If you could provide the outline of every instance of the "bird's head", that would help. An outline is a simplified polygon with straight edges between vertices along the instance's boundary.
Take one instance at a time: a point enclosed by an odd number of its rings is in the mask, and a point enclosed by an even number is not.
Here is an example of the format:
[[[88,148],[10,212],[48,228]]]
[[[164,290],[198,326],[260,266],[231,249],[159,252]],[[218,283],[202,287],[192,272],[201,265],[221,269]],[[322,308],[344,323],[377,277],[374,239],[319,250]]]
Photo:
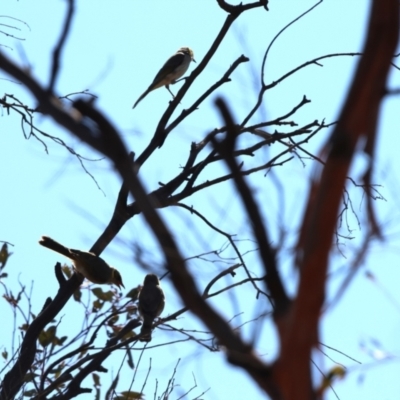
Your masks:
[[[194,62],[196,62],[194,58],[194,54],[192,50],[188,47],[181,47],[178,51],[178,53],[182,53],[190,56],[191,60]]]
[[[119,271],[114,268],[112,268],[112,272],[111,279],[109,283],[117,285],[120,289],[121,285],[124,289],[124,286],[122,280],[121,273],[120,275]]]
[[[154,274],[147,274],[144,280],[144,285],[150,285],[148,284],[155,285],[159,285],[159,281],[158,277]]]

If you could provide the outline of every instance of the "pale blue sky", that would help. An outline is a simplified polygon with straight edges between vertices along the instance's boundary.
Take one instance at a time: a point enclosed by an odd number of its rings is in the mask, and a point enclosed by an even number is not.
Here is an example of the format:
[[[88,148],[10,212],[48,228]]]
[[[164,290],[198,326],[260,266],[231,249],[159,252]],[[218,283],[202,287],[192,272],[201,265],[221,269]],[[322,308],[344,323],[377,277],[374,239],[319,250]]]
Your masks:
[[[128,1],[101,0],[96,2],[77,1],[72,30],[63,53],[62,68],[56,87],[59,96],[88,89],[98,96],[97,105],[118,127],[129,149],[139,154],[147,144],[170,98],[165,88],[152,92],[132,111],[132,105],[150,83],[164,61],[180,47],[189,45],[199,63],[210,47],[226,16],[214,0]],[[28,286],[34,280],[33,311],[38,312],[46,297],[55,295],[57,283],[52,270],[58,255],[40,247],[36,242],[42,234],[50,235],[68,246],[84,249],[90,247],[107,223],[112,213],[120,182],[107,161],[85,163],[103,191],[83,172],[78,161],[59,145],[47,140],[48,155],[39,141],[23,139],[18,116],[2,111],[0,123],[0,165],[2,188],[0,238],[14,244],[13,255],[7,266],[9,277],[6,283],[16,292],[18,279]],[[326,313],[321,322],[321,341],[364,363],[361,367],[349,359],[327,350],[328,355],[354,372],[334,386],[341,399],[397,399],[400,392],[397,360],[369,369],[374,360],[360,344],[365,343],[375,350],[375,358],[381,354],[371,340],[379,341],[387,352],[397,357],[400,351],[397,339],[400,328],[400,294],[398,290],[399,198],[398,116],[399,98],[385,99],[380,127],[377,162],[374,181],[383,185],[381,191],[387,201],[376,202],[379,217],[387,234],[387,241],[374,244],[369,258],[337,306]],[[242,53],[251,61],[238,67],[229,82],[204,102],[201,107],[180,125],[140,171],[145,184],[151,190],[176,175],[184,164],[192,141],[198,141],[222,123],[212,105],[217,94],[224,95],[239,122],[255,103],[261,62],[265,49],[278,31],[315,3],[290,0],[269,2],[269,12],[252,11],[239,18],[205,71],[192,86],[176,111],[176,116],[217,80]],[[310,14],[284,32],[271,49],[266,70],[266,81],[270,83],[303,62],[328,53],[361,51],[370,1],[326,0]],[[192,371],[199,385],[191,398],[210,387],[204,399],[261,399],[262,394],[240,369],[229,367],[222,353],[211,353],[197,347],[181,344],[162,347],[146,352],[136,389],[140,391],[149,356],[153,358],[153,374],[145,391],[147,398],[153,398],[155,377],[165,385],[178,356],[184,356],[175,381],[184,389],[192,387]],[[292,118],[301,124],[324,119],[329,122],[335,121],[357,60],[354,56],[325,60],[322,67],[308,66],[266,94],[263,110],[252,118],[256,122],[276,117],[293,108],[305,94],[311,101]],[[10,15],[29,23],[30,29],[21,24],[23,43],[0,36],[0,42],[14,48],[1,50],[32,72],[43,83],[48,82],[51,63],[51,52],[60,34],[66,1],[8,1],[2,5],[2,15]],[[288,238],[279,260],[289,289],[294,292],[295,284],[291,247],[303,206],[302,199],[313,171],[313,163],[302,164],[296,160],[275,170],[285,189],[285,204],[281,203],[275,186],[261,173],[250,178],[274,240],[278,239],[277,229],[282,223],[288,227]],[[131,243],[140,242],[158,272],[162,267],[156,244],[140,217],[135,217],[124,228],[102,255],[122,272],[127,290],[141,282],[145,273],[133,260]],[[197,194],[185,202],[209,216],[212,222],[243,240],[251,238],[250,230],[232,193],[230,183]],[[161,212],[171,226],[183,253],[188,257],[221,247],[225,241],[181,209],[172,208]],[[346,258],[334,251],[328,293],[333,296],[355,252],[362,234],[352,219],[355,239],[341,248]],[[95,160],[100,156],[40,115],[35,121],[46,132],[63,139],[79,153]],[[256,350],[271,361],[277,351],[274,329],[266,322]],[[251,287],[239,292],[242,315],[235,319],[237,325],[253,317],[258,305]],[[217,273],[222,265],[193,260],[189,264],[201,287]],[[12,82],[0,80],[1,95],[11,93],[34,107],[35,103],[25,90]],[[169,283],[163,282],[168,301],[164,316],[181,307]],[[227,296],[213,303],[230,320],[236,312]],[[197,321],[186,315],[173,326],[201,329]],[[330,131],[326,131],[306,146],[309,151],[317,152]],[[352,177],[360,179],[365,163],[361,155],[353,166]],[[353,191],[355,209],[362,212],[364,203],[359,191]],[[63,311],[65,322],[79,309],[71,302]],[[333,363],[327,358],[314,356],[325,373]],[[156,343],[168,342],[170,335],[159,330],[154,333]],[[255,272],[260,271],[257,258],[251,253],[247,257]],[[105,365],[115,372],[121,359],[119,355]],[[11,320],[11,311],[0,301],[0,314]],[[0,346],[9,342],[7,332],[0,331]],[[380,285],[363,276],[366,269],[373,273]],[[205,174],[203,179],[224,170],[222,166]],[[252,331],[247,324],[242,334],[251,339]],[[393,86],[400,83],[398,72],[392,75]],[[254,243],[244,242],[241,249],[254,249]],[[328,392],[327,399],[335,399],[334,393]],[[126,388],[120,380],[120,391]]]

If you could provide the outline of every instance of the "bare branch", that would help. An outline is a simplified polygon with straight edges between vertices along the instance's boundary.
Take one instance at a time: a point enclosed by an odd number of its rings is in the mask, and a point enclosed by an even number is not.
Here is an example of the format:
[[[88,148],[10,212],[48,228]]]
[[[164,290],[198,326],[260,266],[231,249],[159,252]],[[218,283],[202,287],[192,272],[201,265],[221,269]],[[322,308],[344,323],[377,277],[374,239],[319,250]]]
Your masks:
[[[300,281],[297,297],[290,312],[281,323],[280,337],[281,345],[281,353],[273,368],[274,377],[281,385],[283,397],[292,399],[313,398],[310,365],[311,350],[318,342],[318,324],[325,295],[326,274],[333,233],[336,227],[338,208],[341,200],[347,172],[355,154],[356,146],[360,138],[366,135],[370,137],[374,135],[380,102],[385,88],[392,57],[397,45],[399,25],[398,4],[395,0],[373,1],[365,47],[357,69],[356,75],[337,124],[324,149],[327,158],[325,166],[312,184],[297,247],[298,262]],[[314,284],[310,291],[310,282]]]
[[[226,137],[222,142],[213,141],[216,150],[224,157],[229,168],[232,172],[233,178],[238,191],[241,197],[251,222],[254,235],[257,241],[261,257],[266,273],[265,282],[273,300],[274,314],[279,315],[286,312],[289,305],[289,300],[287,296],[278,273],[274,250],[270,244],[267,231],[264,225],[257,205],[250,190],[244,180],[242,174],[233,154],[238,131],[233,121],[231,114],[222,99],[216,99],[216,105],[220,110],[228,129]]]
[[[53,92],[55,83],[60,66],[60,55],[71,27],[72,18],[74,13],[75,3],[74,5],[74,0],[68,0],[68,10],[64,24],[63,30],[58,43],[53,53],[53,61],[51,75],[48,90],[50,93]]]

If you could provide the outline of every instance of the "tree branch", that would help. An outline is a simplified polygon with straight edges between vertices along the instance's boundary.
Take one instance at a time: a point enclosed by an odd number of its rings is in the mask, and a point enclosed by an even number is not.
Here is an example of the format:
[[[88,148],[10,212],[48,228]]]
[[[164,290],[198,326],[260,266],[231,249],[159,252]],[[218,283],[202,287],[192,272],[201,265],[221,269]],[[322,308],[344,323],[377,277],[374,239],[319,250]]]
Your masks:
[[[281,353],[273,368],[273,374],[282,391],[282,399],[313,399],[315,395],[312,389],[310,363],[311,349],[318,344],[318,324],[325,295],[326,274],[333,236],[337,222],[337,215],[342,196],[348,169],[356,153],[356,147],[362,137],[368,138],[376,135],[375,131],[379,108],[385,88],[392,57],[397,45],[399,28],[399,17],[398,2],[394,0],[375,0],[372,5],[368,30],[364,49],[352,84],[338,122],[324,148],[324,152],[327,156],[326,164],[312,183],[297,247],[298,266],[300,274],[298,293],[290,313],[278,323],[281,347]],[[375,162],[372,158],[371,165]]]

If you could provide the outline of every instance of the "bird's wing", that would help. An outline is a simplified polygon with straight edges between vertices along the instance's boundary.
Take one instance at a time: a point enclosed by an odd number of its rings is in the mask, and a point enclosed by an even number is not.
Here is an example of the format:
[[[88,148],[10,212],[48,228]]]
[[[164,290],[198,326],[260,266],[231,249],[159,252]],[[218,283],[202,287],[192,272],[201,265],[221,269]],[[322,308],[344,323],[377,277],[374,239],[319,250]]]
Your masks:
[[[165,78],[166,76],[172,72],[178,67],[181,65],[184,59],[185,55],[181,53],[176,53],[168,59],[160,70],[157,74],[153,81],[152,86],[156,84],[161,80]]]
[[[161,314],[164,307],[164,294],[162,290],[159,286],[153,286],[148,287],[145,286],[142,290],[139,296],[140,312],[144,315],[148,314],[153,316],[153,318]]]
[[[73,253],[74,259],[74,264],[76,269],[83,275],[92,282],[100,284],[109,283],[111,279],[112,275],[112,269],[104,260],[93,253],[89,252],[85,252],[78,250],[71,250],[72,255]]]
[[[185,54],[179,52],[176,53],[167,60],[163,66],[159,71],[155,77],[153,81],[146,91],[141,95],[135,103],[132,108],[135,108],[138,103],[150,92],[153,90],[170,83],[171,81],[168,75],[175,71],[177,67],[178,67],[184,62]]]

